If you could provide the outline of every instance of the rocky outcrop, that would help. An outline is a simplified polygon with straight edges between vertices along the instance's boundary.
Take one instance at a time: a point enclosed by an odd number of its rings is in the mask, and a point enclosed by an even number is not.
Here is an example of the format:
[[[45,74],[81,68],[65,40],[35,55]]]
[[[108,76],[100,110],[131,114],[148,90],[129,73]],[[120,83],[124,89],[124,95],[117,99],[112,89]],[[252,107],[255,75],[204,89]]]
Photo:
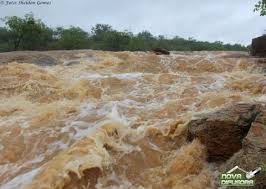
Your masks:
[[[252,124],[251,128],[247,136],[243,141],[243,148],[221,167],[221,171],[227,171],[231,169],[235,166],[237,165],[244,169],[248,171],[253,170],[264,165],[264,169],[265,169],[266,163],[266,112],[265,108],[262,108],[260,113]],[[257,174],[255,178],[256,180],[256,184],[253,188],[259,189],[263,189],[266,188],[266,172],[265,170]],[[243,187],[240,188],[243,189]]]
[[[169,55],[170,53],[168,50],[160,48],[155,48],[151,50],[151,51],[157,55]]]
[[[260,167],[266,170],[266,109],[265,104],[236,104],[218,111],[217,112],[200,115],[188,123],[188,133],[187,140],[191,141],[198,138],[206,147],[208,159],[210,161],[220,162],[219,167],[219,172],[226,172],[236,166],[238,166],[247,171],[252,171]],[[252,188],[258,189],[262,189],[266,188],[266,171],[262,170],[255,178],[255,186]],[[245,187],[238,187],[242,189]]]
[[[199,139],[206,147],[208,157],[208,161],[223,161],[228,159],[241,149],[242,149],[244,136],[246,137],[250,129],[253,122],[255,121],[262,110],[262,105],[256,104],[237,104],[227,108],[225,108],[219,111],[198,116],[194,119],[188,123],[188,135],[187,140],[191,141],[195,139]]]
[[[263,35],[263,36],[256,38],[255,37],[252,41],[251,50],[251,55],[254,56],[266,57],[266,35]]]

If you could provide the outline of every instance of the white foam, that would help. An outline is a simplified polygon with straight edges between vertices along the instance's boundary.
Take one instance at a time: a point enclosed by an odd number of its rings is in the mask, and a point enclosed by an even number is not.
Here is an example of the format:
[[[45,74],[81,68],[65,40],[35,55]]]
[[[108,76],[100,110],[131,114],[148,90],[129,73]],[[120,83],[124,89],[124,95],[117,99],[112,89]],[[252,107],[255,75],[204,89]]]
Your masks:
[[[217,75],[214,76],[215,82],[214,83],[210,85],[210,88],[213,90],[217,90],[223,88],[226,80],[223,76]]]
[[[108,78],[108,76],[106,75],[101,75],[97,73],[87,73],[85,74],[80,76],[78,79],[83,79],[94,80]]]
[[[112,111],[107,115],[108,119],[109,117],[110,119],[122,124],[122,125],[126,126],[130,125],[129,124],[127,120],[123,115],[119,113],[117,108],[117,104],[114,104],[113,108],[112,106]]]
[[[97,80],[109,78],[127,79],[129,80],[136,79],[137,79],[143,76],[145,74],[138,72],[133,72],[131,73],[125,73],[113,74],[109,74],[103,75],[96,73],[87,73],[82,75],[78,78],[77,78],[78,80],[82,79],[93,80]]]
[[[262,102],[266,102],[266,95],[262,95],[264,96],[256,97],[254,99],[255,101]]]
[[[76,132],[73,137],[78,140],[79,139],[81,139],[90,135],[94,128],[93,125],[90,124],[86,122],[80,121],[73,121],[70,126],[70,127],[74,128]]]
[[[4,148],[4,147],[1,143],[0,145],[0,150],[1,152]]]
[[[210,84],[202,84],[195,87],[199,90],[200,93],[212,91],[216,91],[223,88],[226,80],[223,76],[216,75],[212,77],[214,78],[213,79],[216,81]]]
[[[29,184],[38,173],[40,170],[40,168],[38,168],[33,170],[18,176],[13,179],[7,183],[1,186],[0,188],[3,189],[19,189],[28,184]]]
[[[94,103],[88,103],[83,105],[82,105],[80,109],[80,113],[78,117],[81,118],[83,118],[91,114],[96,107],[96,104]]]
[[[111,77],[115,77],[119,79],[137,79],[143,76],[145,74],[138,72],[131,72],[133,73],[128,73],[116,74],[112,74]]]
[[[6,164],[0,165],[0,175],[6,174],[5,173],[10,171],[11,170],[12,171],[18,169],[16,168],[18,167],[13,164],[8,163]]]
[[[57,141],[55,142],[54,142],[50,144],[49,145],[47,152],[48,154],[52,154],[56,151],[58,150],[62,150],[67,148],[70,146],[62,141]]]

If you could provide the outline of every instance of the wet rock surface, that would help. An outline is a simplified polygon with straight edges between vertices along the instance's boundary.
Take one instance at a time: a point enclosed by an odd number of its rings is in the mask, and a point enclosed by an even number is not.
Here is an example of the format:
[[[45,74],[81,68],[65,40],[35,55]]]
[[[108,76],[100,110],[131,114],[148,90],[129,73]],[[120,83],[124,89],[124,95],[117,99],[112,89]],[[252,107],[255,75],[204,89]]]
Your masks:
[[[18,51],[14,52],[0,53],[0,65],[14,62],[19,63],[25,63],[34,64],[40,66],[52,66],[60,64],[66,64],[66,66],[74,65],[79,63],[82,61],[86,61],[90,59],[95,59],[96,62],[96,57],[93,56],[92,51],[88,50],[77,50],[67,51],[61,50],[59,51]]]
[[[55,65],[60,63],[57,58],[56,59],[55,53],[39,52],[19,52],[18,50],[18,52],[0,53],[0,64],[4,64],[12,62],[23,63],[30,63],[42,66],[48,66]]]
[[[170,53],[168,50],[160,48],[155,48],[151,50],[151,51],[157,55],[169,55]]]
[[[236,104],[229,107],[216,111],[216,112],[203,115],[199,115],[196,119],[188,123],[188,140],[191,141],[197,138],[206,147],[208,159],[210,161],[214,161],[220,163],[219,171],[222,173],[226,172],[237,166],[238,166],[247,171],[253,171],[259,167],[264,168],[266,164],[266,109],[265,104]],[[258,189],[262,189],[266,188],[266,173],[264,169],[256,175],[254,188]],[[244,187],[234,187],[237,188],[246,188]],[[224,163],[220,162],[224,160]]]
[[[259,167],[264,166],[266,165],[266,111],[265,107],[263,107],[260,112],[260,113],[252,124],[251,128],[247,136],[243,141],[243,148],[231,158],[229,160],[225,165],[221,166],[221,171],[224,171],[229,170],[233,167],[237,165],[247,171],[255,170]],[[261,171],[261,172],[257,174],[255,178],[256,180],[256,184],[253,188],[259,189],[263,189],[266,188],[266,173],[265,171]]]
[[[237,104],[218,111],[217,112],[200,115],[195,119],[191,121],[188,125],[188,140],[191,141],[197,138],[207,147],[208,161],[221,161],[226,160],[231,157],[234,153],[238,152],[242,147],[242,142],[244,138],[248,133],[252,124],[261,111],[261,105],[257,104]]]
[[[253,56],[266,57],[266,36],[264,35],[253,39],[252,41],[251,50],[251,55]]]
[[[42,66],[48,66],[57,65],[58,63],[55,59],[49,56],[41,56],[37,58],[34,62],[36,64]]]

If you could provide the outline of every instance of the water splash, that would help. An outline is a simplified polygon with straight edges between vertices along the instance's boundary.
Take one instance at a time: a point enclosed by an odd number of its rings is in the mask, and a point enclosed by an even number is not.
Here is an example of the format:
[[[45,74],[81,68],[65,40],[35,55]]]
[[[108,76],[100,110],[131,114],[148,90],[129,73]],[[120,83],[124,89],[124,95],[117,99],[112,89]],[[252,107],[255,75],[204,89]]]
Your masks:
[[[253,59],[246,56],[234,58],[234,52],[195,52],[191,53],[173,52],[171,56],[156,56],[150,53],[136,52],[119,52],[83,51],[76,54],[74,59],[63,52],[50,52],[52,56],[61,60],[62,65],[46,67],[40,67],[29,62],[18,64],[14,62],[4,65],[0,65],[0,152],[0,188],[95,188],[99,189],[124,188],[170,188],[217,188],[212,181],[214,173],[205,160],[205,151],[203,146],[197,141],[188,144],[186,140],[185,123],[191,119],[198,112],[209,112],[235,102],[252,101],[265,102],[265,77],[262,69],[255,67]]]

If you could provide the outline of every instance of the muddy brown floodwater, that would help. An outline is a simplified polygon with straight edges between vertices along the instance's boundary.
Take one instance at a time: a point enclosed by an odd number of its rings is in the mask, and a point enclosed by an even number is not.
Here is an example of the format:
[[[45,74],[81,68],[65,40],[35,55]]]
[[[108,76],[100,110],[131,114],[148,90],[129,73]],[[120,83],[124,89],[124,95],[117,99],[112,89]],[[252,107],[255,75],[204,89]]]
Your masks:
[[[112,52],[90,51],[57,51],[45,52],[46,56],[50,56],[58,63],[47,66],[31,61],[31,57],[39,53],[31,52],[22,53],[16,58],[12,58],[12,53],[0,55],[8,59],[7,63],[0,64],[0,189],[76,189],[117,189],[156,189],[217,188],[215,166],[206,162],[204,146],[196,140],[191,143],[186,142],[186,123],[199,113],[210,112],[235,102],[266,101],[266,79],[263,69],[257,64],[256,59],[248,57],[246,53],[226,52],[198,52],[190,53],[174,52],[169,56],[157,56],[150,53],[138,52]]]

